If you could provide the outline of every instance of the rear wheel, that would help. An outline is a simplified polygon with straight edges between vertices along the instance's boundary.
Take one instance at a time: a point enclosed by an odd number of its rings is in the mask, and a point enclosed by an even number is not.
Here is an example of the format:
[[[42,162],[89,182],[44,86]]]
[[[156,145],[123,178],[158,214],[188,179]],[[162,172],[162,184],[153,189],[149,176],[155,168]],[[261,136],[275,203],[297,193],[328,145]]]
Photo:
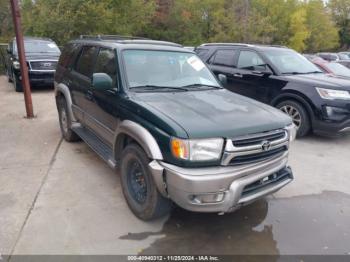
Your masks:
[[[63,137],[66,141],[71,142],[77,141],[80,139],[78,135],[71,129],[72,123],[68,110],[66,101],[64,97],[59,97],[58,100],[58,105],[59,121],[61,132]]]
[[[297,137],[302,137],[308,134],[311,128],[311,125],[309,117],[307,112],[303,105],[302,105],[298,102],[291,100],[287,100],[282,102],[277,105],[277,108],[288,115],[292,118],[293,122],[297,128]]]
[[[122,152],[120,171],[121,175],[121,182],[124,196],[131,211],[139,218],[143,220],[152,220],[164,216],[170,212],[172,205],[171,201],[168,199],[163,197],[158,191],[148,166],[149,160],[144,151],[136,144],[130,144]]]

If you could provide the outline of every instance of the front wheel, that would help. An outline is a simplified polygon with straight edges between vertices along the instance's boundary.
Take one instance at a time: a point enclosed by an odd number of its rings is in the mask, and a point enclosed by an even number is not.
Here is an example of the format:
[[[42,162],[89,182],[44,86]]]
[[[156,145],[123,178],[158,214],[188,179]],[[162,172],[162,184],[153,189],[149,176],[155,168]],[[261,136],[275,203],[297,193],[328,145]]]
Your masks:
[[[16,92],[22,92],[23,90],[21,81],[18,79],[14,72],[12,74],[12,79],[14,87]]]
[[[9,83],[13,82],[12,78],[10,77],[12,77],[10,72],[9,69],[6,69],[6,73],[8,78],[8,82],[11,82]]]
[[[291,117],[293,122],[297,128],[297,137],[302,137],[308,134],[311,128],[311,125],[309,117],[307,112],[303,105],[302,105],[298,102],[290,100],[287,100],[282,102],[277,105],[277,108]]]
[[[131,211],[139,218],[143,220],[152,220],[164,216],[170,212],[172,205],[171,201],[168,199],[163,197],[158,191],[148,166],[149,160],[144,151],[136,144],[130,144],[123,150],[120,164],[121,182],[124,196]]]

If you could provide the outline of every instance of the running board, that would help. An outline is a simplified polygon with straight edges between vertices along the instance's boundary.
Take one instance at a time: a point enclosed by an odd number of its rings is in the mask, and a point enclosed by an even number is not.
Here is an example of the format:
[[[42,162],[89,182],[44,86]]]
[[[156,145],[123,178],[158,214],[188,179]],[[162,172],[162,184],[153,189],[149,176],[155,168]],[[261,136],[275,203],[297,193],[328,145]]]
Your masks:
[[[87,144],[104,160],[108,163],[108,165],[114,169],[116,168],[116,162],[113,158],[113,152],[111,147],[109,146],[88,129],[81,126],[72,126],[72,130]]]

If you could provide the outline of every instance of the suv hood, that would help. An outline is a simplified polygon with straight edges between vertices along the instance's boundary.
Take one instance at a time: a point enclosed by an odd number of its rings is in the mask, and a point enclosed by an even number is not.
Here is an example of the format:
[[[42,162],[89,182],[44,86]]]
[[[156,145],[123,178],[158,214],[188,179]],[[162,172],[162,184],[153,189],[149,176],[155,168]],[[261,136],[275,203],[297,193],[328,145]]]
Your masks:
[[[350,83],[349,79],[328,74],[323,74],[319,73],[317,74],[308,74],[304,75],[302,74],[298,75],[284,76],[290,81],[296,82],[298,83],[305,84],[317,87],[324,87],[333,89],[337,89],[350,91]]]
[[[274,108],[256,101],[231,92],[225,89],[216,90],[177,92],[137,93],[138,98],[143,101],[146,105],[151,107],[170,118],[179,125],[186,131],[189,138],[232,137],[268,131],[276,129],[282,128],[292,123],[291,119],[285,114]]]
[[[60,53],[26,53],[25,56],[27,61],[36,60],[58,60],[60,55]],[[18,60],[18,55],[16,55],[16,59]]]

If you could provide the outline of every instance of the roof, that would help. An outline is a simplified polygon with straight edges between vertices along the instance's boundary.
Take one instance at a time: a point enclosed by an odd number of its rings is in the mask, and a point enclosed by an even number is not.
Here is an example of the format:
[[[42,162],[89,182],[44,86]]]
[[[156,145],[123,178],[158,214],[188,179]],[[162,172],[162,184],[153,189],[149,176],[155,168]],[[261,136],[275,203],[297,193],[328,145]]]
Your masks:
[[[200,44],[199,49],[200,47],[211,46],[231,46],[250,47],[254,47],[271,48],[288,48],[288,47],[280,45],[268,45],[256,44],[238,43],[205,43],[201,45]]]
[[[37,37],[29,36],[25,36],[23,37],[24,41],[46,41],[53,42],[53,40],[49,38],[43,37]],[[16,38],[17,37],[12,38],[15,40]]]
[[[157,48],[158,49],[184,51],[189,51],[184,49],[182,45],[176,43],[164,41],[153,40],[145,38],[139,37],[128,36],[110,35],[101,35],[93,36],[87,35],[83,35],[78,39],[74,40],[71,42],[88,43],[92,43],[97,45],[101,45],[113,47],[118,47],[124,49],[131,49],[129,48],[142,49],[146,48],[149,49],[153,49]]]

